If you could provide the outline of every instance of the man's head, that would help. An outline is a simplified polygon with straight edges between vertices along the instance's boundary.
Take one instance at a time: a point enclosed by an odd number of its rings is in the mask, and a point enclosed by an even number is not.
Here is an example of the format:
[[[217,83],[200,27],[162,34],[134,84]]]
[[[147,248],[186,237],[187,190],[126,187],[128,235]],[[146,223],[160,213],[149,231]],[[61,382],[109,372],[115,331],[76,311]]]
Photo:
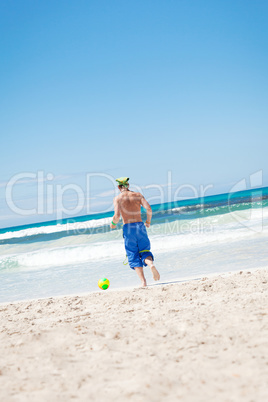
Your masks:
[[[120,191],[126,189],[128,189],[129,185],[128,180],[130,179],[127,177],[121,177],[117,179],[116,180],[117,184],[118,182],[118,187]]]

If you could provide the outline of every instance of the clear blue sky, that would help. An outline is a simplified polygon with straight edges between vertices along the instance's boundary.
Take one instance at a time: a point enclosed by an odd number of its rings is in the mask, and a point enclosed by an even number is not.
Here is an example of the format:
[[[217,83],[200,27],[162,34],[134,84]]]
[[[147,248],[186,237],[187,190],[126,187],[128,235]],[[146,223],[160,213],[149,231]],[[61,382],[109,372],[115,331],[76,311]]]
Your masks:
[[[165,183],[168,169],[172,171],[172,178],[176,183],[205,184],[212,183],[218,192],[228,191],[228,185],[263,169],[264,185],[268,185],[267,160],[268,136],[268,2],[264,0],[165,0],[105,1],[59,0],[25,1],[1,1],[0,6],[0,134],[1,138],[0,213],[6,220],[6,225],[34,221],[33,217],[8,219],[4,183],[19,172],[52,172],[56,177],[70,176],[82,181],[85,172],[101,172],[117,176],[128,175],[138,184]],[[16,191],[16,197],[27,199],[27,186],[20,185]]]

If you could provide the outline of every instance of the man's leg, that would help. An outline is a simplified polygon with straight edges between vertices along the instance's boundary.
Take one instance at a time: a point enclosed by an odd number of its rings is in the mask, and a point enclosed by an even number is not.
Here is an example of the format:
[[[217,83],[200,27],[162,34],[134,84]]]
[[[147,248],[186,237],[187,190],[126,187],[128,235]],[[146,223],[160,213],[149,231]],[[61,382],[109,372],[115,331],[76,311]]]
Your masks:
[[[160,279],[160,275],[158,271],[154,265],[154,264],[153,260],[151,256],[148,256],[145,260],[145,262],[150,268],[153,275],[154,280],[156,281]]]
[[[144,267],[135,267],[135,271],[136,271],[140,279],[142,284],[140,285],[143,287],[147,286],[146,280],[144,275],[143,268]]]

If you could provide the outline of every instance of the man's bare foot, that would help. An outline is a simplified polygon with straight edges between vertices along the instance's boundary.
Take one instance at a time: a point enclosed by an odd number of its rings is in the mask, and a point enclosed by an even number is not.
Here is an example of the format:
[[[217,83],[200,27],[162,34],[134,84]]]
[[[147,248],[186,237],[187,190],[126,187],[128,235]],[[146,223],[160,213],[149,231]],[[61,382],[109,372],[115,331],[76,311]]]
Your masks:
[[[136,271],[138,275],[140,280],[141,280],[141,287],[146,287],[147,285],[145,275],[144,277],[143,267],[136,267],[135,270]]]
[[[155,281],[160,280],[160,275],[158,271],[154,265],[151,265],[150,268],[152,272],[153,276],[153,277]]]

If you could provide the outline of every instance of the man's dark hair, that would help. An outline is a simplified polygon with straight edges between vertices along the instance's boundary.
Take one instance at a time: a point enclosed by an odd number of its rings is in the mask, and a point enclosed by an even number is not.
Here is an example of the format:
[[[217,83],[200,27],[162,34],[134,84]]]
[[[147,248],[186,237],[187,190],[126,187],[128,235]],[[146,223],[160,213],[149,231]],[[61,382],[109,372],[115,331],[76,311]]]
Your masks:
[[[129,185],[129,183],[126,184],[128,184],[127,187],[124,185],[120,185],[118,186],[120,190],[123,188],[124,188],[128,189]]]

